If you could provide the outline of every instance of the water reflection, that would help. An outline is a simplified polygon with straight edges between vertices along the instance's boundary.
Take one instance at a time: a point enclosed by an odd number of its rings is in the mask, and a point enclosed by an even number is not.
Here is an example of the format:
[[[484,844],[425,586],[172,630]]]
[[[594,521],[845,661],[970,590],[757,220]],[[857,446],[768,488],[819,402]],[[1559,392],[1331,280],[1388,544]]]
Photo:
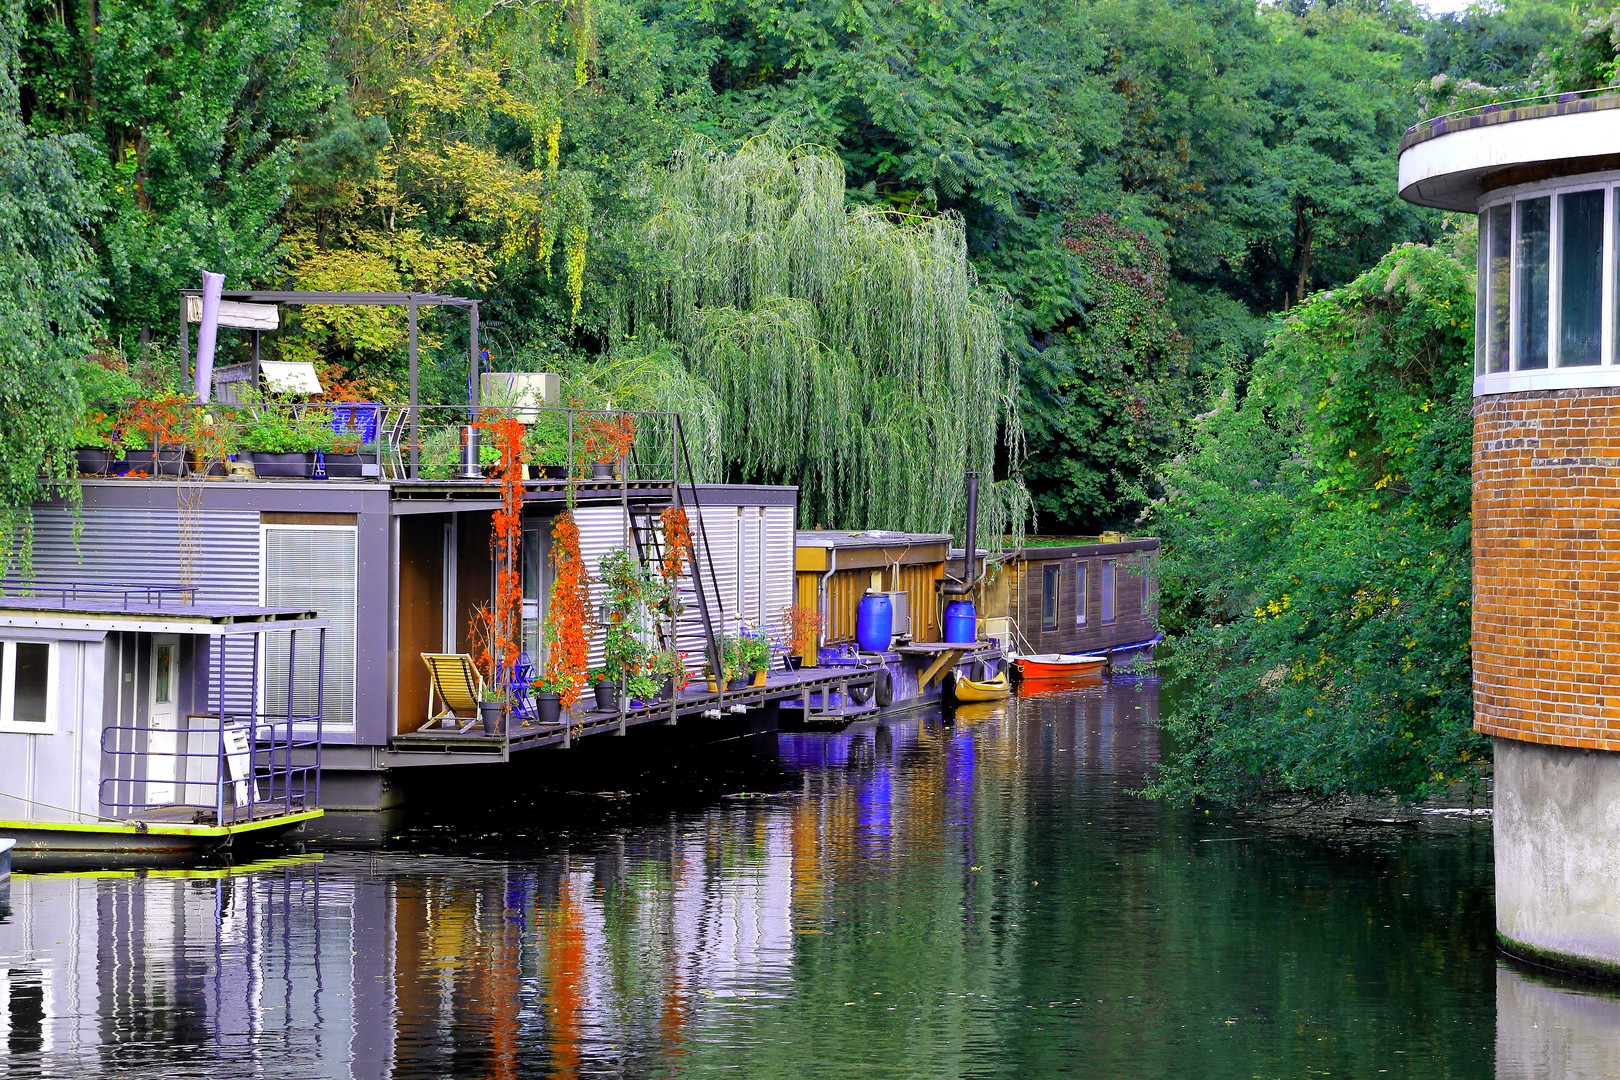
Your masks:
[[[786,782],[609,834],[560,842],[536,857],[461,859],[409,850],[303,858],[216,875],[16,876],[0,944],[0,1075],[655,1077],[729,1072],[754,1077],[1146,1077],[1303,1075],[1478,1077],[1492,1068],[1496,965],[1491,942],[1488,826],[1462,820],[1394,835],[1281,830],[1161,808],[1130,795],[1157,756],[1153,683],[1119,682],[970,713],[858,726],[839,735],[783,734],[778,741]]]
[[[1497,971],[1497,1080],[1568,1080],[1620,1076],[1620,991],[1556,978],[1503,960]]]

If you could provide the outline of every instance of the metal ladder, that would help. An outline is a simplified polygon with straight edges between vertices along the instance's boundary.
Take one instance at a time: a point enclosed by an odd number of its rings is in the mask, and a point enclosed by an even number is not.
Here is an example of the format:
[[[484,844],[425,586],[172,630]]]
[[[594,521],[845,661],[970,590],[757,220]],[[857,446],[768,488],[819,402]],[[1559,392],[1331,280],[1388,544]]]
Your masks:
[[[681,464],[685,465],[687,476],[687,498],[696,518],[695,522],[689,520],[689,533],[692,543],[689,572],[703,624],[710,671],[721,672],[721,655],[714,614],[709,604],[708,589],[718,587],[693,470],[679,415],[673,416],[672,463],[673,481],[668,499],[631,499],[631,474],[637,464],[633,445],[626,457],[620,480],[621,505],[625,514],[635,559],[643,567],[663,561],[664,542],[659,529],[660,518],[667,508],[686,506],[681,489]],[[659,629],[661,648],[678,649],[679,634],[677,617],[672,614],[668,640]],[[618,704],[620,736],[625,732],[628,695],[621,691]],[[672,696],[667,724],[675,724],[677,700]],[[702,560],[707,562],[709,585],[705,585],[699,552],[701,546]],[[726,688],[717,675],[722,708]]]

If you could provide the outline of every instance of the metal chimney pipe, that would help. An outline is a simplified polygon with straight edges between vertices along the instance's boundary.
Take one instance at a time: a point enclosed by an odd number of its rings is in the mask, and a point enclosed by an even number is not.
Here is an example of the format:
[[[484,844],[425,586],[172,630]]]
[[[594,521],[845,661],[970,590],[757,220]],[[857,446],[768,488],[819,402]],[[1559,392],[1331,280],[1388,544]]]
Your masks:
[[[964,593],[974,582],[976,573],[977,522],[979,477],[977,472],[971,470],[966,473],[965,483],[966,495],[966,513],[964,567],[962,578],[962,585]]]

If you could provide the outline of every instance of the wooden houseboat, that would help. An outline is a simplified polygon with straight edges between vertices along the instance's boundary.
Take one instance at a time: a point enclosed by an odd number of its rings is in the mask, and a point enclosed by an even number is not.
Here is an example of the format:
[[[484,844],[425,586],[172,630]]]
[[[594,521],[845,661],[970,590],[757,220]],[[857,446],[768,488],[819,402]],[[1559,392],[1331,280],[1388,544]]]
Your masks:
[[[1158,602],[1154,570],[1160,543],[1156,538],[1129,538],[1119,533],[1044,545],[1028,544],[1004,553],[993,562],[982,587],[979,609],[992,633],[1005,636],[1012,651],[1022,656],[1091,654],[1104,657],[1111,666],[1127,665],[1142,657],[1149,659],[1159,639]]]
[[[327,625],[310,610],[199,600],[189,588],[74,586],[0,596],[0,834],[17,841],[17,856],[189,855],[204,852],[246,837],[274,837],[320,815],[321,669]],[[287,656],[306,656],[300,686],[287,677]]]

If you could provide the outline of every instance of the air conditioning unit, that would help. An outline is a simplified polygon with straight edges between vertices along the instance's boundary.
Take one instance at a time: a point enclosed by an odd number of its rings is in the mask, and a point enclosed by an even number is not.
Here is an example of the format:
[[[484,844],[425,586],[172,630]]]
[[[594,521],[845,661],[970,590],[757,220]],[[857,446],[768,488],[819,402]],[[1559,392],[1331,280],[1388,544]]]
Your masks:
[[[900,591],[888,591],[883,594],[890,599],[892,611],[892,632],[895,638],[912,638],[913,630],[910,609],[910,593],[901,589]]]

